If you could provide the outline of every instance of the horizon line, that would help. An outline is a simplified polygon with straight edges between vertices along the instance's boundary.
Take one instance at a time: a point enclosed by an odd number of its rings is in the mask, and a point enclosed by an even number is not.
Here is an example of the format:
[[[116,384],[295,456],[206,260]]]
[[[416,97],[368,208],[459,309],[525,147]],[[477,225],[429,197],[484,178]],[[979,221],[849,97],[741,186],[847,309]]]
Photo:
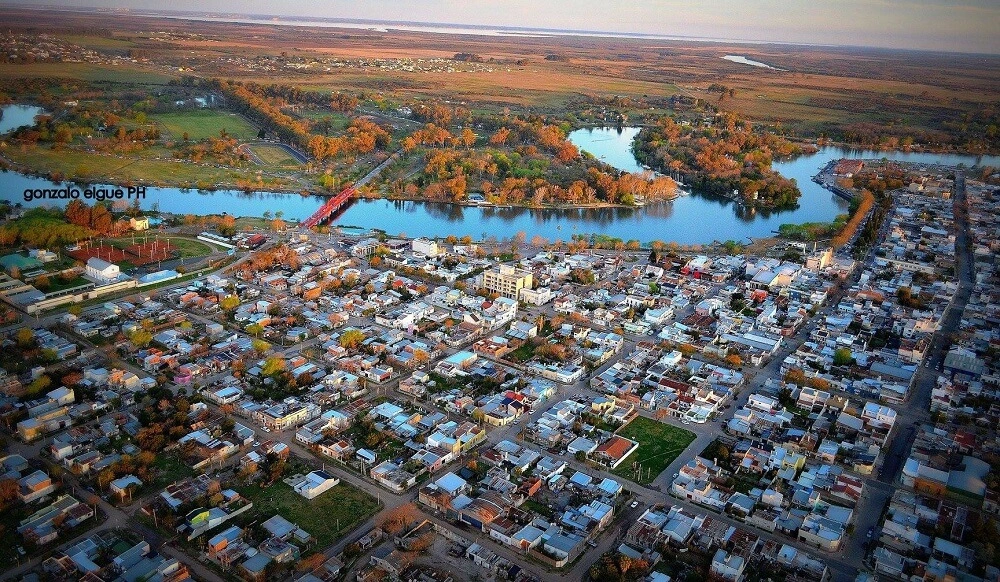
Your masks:
[[[382,20],[325,16],[310,16],[212,11],[166,10],[147,8],[80,6],[41,4],[23,5],[0,1],[0,9],[7,8],[78,13],[109,12],[128,12],[141,17],[156,17],[203,22],[239,22],[238,18],[254,20],[261,25],[299,27],[315,26],[319,23],[367,25],[390,25],[432,27],[446,26],[474,31],[517,32],[539,33],[532,38],[554,37],[601,38],[611,38],[641,40],[659,40],[716,44],[773,45],[813,48],[859,49],[877,51],[895,51],[919,53],[998,57],[1000,52],[981,52],[941,49],[893,47],[868,45],[827,43],[807,43],[799,41],[764,40],[723,37],[693,36],[678,34],[606,31],[570,28],[547,28],[539,27],[403,20]],[[412,30],[396,29],[397,32],[463,35],[462,31]],[[499,34],[495,36],[517,38],[518,34],[507,35]],[[373,32],[390,32],[385,30],[358,29]],[[335,26],[326,26],[322,28],[338,28]]]

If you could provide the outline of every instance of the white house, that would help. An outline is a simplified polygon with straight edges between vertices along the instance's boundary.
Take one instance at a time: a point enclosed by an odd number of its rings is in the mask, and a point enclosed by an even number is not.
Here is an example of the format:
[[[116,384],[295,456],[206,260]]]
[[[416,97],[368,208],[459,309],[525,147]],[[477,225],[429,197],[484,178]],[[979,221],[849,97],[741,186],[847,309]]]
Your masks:
[[[311,500],[340,483],[339,479],[333,477],[322,471],[312,471],[303,477],[292,487],[296,492],[307,499]]]
[[[108,282],[117,279],[121,274],[119,266],[95,257],[91,257],[87,262],[86,267],[86,272],[87,276],[101,282]]]

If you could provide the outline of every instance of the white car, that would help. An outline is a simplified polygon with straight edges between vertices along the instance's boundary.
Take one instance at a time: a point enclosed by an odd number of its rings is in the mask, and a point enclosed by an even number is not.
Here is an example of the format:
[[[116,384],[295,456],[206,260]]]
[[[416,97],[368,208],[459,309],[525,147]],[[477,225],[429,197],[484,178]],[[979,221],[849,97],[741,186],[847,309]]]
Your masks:
[[[638,501],[634,501],[630,504],[630,508],[634,509],[635,508],[637,507],[639,502]]]

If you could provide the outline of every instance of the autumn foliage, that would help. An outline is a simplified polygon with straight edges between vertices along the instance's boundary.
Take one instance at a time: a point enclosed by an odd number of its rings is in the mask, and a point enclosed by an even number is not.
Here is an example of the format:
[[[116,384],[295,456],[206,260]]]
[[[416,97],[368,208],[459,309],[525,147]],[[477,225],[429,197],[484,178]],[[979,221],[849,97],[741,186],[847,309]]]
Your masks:
[[[833,238],[831,243],[834,248],[839,249],[848,243],[855,234],[863,221],[873,207],[875,202],[873,194],[866,189],[861,191],[859,205],[841,231]]]

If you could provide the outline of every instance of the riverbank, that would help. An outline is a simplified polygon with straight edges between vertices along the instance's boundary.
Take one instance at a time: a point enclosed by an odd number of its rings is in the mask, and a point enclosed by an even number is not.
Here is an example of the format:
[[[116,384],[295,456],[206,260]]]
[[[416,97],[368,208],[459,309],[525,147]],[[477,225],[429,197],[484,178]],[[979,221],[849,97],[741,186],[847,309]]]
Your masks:
[[[681,245],[707,244],[715,240],[744,242],[772,236],[782,224],[829,223],[848,211],[848,201],[811,180],[829,162],[846,156],[847,152],[834,148],[826,148],[813,155],[774,163],[774,168],[787,178],[796,180],[803,192],[798,208],[779,212],[757,211],[744,208],[726,199],[699,195],[697,191],[664,204],[648,204],[642,207],[597,207],[533,208],[462,205],[446,202],[432,202],[421,199],[356,199],[330,219],[332,225],[355,225],[368,230],[378,228],[392,234],[403,232],[412,237],[442,238],[449,235],[466,236],[479,240],[490,238],[507,239],[522,230],[530,239],[536,236],[552,241],[567,241],[586,233],[597,233],[624,240],[676,242]],[[325,197],[300,193],[248,192],[233,190],[220,190],[212,192],[148,187],[139,207],[182,216],[227,213],[234,216],[276,216],[279,211],[286,222],[301,221],[313,214],[326,201]],[[12,202],[20,201],[20,193],[27,189],[60,187],[48,180],[9,172],[0,176],[0,188]],[[921,154],[905,154],[900,157],[917,164],[972,164],[975,158]],[[64,205],[61,201],[33,200],[22,204],[26,207]],[[877,157],[873,154],[853,152],[854,157]],[[987,159],[984,164],[1000,160]]]

